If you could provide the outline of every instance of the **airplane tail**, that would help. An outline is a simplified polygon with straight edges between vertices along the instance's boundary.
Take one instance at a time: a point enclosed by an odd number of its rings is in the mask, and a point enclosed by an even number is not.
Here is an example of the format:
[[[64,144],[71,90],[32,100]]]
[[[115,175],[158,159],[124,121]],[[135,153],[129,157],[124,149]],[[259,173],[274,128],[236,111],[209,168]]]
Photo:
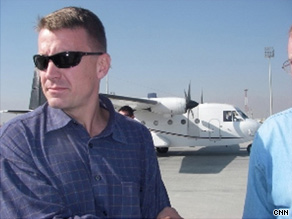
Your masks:
[[[32,87],[30,99],[29,109],[32,110],[36,109],[39,106],[46,102],[46,98],[43,93],[42,88],[40,81],[40,78],[37,72],[35,71],[34,70],[34,75],[32,83]]]

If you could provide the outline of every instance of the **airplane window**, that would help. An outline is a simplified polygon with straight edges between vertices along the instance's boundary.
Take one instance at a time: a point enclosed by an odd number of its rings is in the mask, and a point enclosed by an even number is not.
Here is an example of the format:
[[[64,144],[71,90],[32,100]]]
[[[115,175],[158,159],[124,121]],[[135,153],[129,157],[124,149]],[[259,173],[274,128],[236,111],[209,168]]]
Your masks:
[[[223,111],[223,121],[226,122],[230,122],[234,121],[235,122],[239,121],[243,121],[243,118],[241,114],[236,111]]]
[[[232,116],[232,111],[223,111],[223,121],[225,122],[229,122],[233,121]]]
[[[231,112],[233,113],[233,121],[242,121],[243,120],[239,114],[235,111]]]
[[[249,118],[248,117],[245,113],[244,113],[238,108],[236,108],[237,111],[244,120]]]

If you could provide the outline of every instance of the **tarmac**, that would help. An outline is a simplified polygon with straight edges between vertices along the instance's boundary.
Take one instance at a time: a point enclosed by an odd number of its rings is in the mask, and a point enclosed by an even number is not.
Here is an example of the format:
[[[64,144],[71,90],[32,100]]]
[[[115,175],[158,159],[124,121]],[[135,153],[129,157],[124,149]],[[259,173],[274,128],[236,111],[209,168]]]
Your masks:
[[[170,148],[168,154],[158,154],[158,159],[162,176],[169,195],[172,206],[177,210],[182,217],[186,219],[199,218],[206,218],[210,219],[215,218],[242,218],[246,190],[249,156],[246,150],[247,143],[242,145],[207,147],[196,147]]]

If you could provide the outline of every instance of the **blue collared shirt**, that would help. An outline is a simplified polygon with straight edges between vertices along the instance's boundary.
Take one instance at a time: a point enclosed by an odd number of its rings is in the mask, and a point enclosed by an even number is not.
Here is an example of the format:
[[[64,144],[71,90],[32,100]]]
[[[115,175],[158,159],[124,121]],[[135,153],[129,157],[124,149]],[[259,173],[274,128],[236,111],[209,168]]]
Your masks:
[[[258,131],[254,140],[251,152],[249,167],[248,182],[243,218],[266,218],[279,217],[288,218],[286,214],[289,212],[289,218],[292,218],[292,109],[290,109],[274,115],[265,121]]]
[[[0,212],[1,218],[67,218],[71,217],[94,218],[155,218],[163,208],[170,205],[167,193],[162,181],[156,155],[151,136],[146,127],[115,112],[113,107],[108,99],[100,95],[101,105],[110,112],[110,118],[107,126],[101,134],[91,138],[85,128],[61,110],[52,108],[45,104],[32,112],[15,118],[1,128],[0,142],[1,166],[1,207]]]

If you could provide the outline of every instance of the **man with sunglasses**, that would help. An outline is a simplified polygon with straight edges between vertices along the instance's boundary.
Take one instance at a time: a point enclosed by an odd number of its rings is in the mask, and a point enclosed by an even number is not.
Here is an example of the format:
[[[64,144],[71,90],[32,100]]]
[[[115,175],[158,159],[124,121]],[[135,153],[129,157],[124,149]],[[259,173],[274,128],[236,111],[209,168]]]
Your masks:
[[[0,212],[1,218],[156,218],[180,218],[177,212],[171,207],[167,193],[161,178],[160,172],[151,136],[148,130],[142,125],[133,120],[129,120],[115,111],[110,101],[99,93],[100,81],[109,71],[111,59],[107,53],[105,32],[102,23],[96,15],[85,9],[73,7],[67,7],[52,13],[40,20],[37,29],[39,34],[38,41],[38,54],[32,57],[40,77],[43,91],[48,101],[32,112],[18,117],[6,124],[1,131],[1,208]]]
[[[250,159],[246,198],[244,207],[243,218],[262,218],[287,217],[291,218],[292,214],[292,108],[274,115],[267,119],[258,131],[253,142]],[[292,75],[292,25],[289,32],[288,53],[288,60],[283,63],[283,69]]]

